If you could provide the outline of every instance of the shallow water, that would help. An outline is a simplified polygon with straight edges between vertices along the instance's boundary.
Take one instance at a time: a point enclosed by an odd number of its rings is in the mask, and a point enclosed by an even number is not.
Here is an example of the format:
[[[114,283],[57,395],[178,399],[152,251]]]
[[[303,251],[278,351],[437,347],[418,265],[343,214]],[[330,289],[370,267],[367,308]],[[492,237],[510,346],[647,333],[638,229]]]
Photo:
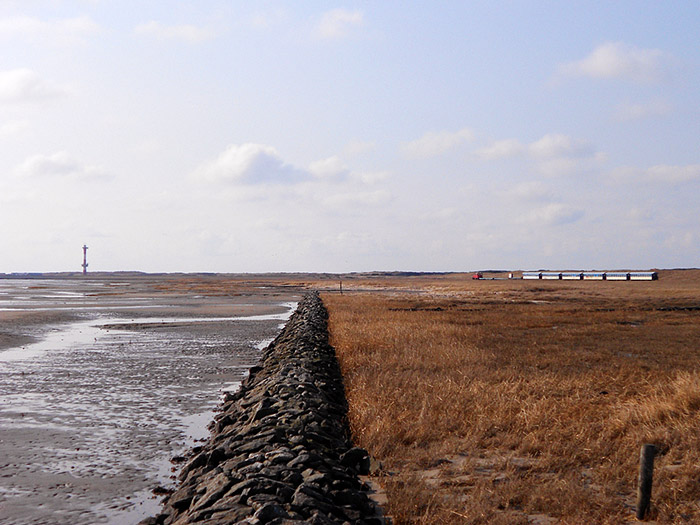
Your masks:
[[[207,426],[224,390],[236,387],[284,321],[291,313],[294,303],[284,302],[277,313],[237,317],[192,317],[191,313],[155,318],[121,318],[113,307],[91,311],[89,318],[43,329],[43,340],[23,347],[0,352],[0,523],[27,524],[50,523],[54,524],[133,523],[159,510],[159,501],[151,494],[155,486],[173,486],[175,466],[168,459],[183,453],[197,440],[208,436]],[[56,292],[40,294],[63,300],[73,292],[63,283]],[[40,298],[40,308],[52,307],[44,297]],[[20,296],[23,290],[15,288],[12,293]],[[8,300],[6,307],[17,307]]]

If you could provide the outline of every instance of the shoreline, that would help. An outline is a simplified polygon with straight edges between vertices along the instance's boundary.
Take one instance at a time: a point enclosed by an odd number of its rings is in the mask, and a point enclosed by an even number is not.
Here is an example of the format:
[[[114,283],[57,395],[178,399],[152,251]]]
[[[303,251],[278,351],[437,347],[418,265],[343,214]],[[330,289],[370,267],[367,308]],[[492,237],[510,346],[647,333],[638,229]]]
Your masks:
[[[370,488],[359,479],[370,470],[370,458],[365,450],[353,447],[347,419],[347,406],[342,377],[333,347],[328,343],[327,312],[317,292],[309,293],[303,299],[283,330],[265,350],[261,359],[236,393],[227,395],[211,428],[211,436],[203,446],[194,449],[178,477],[180,482],[176,490],[165,499],[163,512],[141,521],[140,525],[256,523],[366,523],[379,525],[386,522],[379,507],[369,498]]]

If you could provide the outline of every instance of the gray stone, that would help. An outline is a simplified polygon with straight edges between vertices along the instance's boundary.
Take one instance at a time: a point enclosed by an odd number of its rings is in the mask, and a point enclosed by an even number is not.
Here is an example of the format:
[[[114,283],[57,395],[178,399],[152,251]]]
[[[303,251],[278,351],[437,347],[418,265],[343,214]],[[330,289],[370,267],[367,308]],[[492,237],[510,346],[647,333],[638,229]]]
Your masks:
[[[373,518],[374,510],[361,488],[357,474],[368,470],[369,456],[363,449],[349,448],[347,409],[341,373],[333,349],[328,343],[327,314],[317,294],[310,294],[304,299],[279,336],[263,352],[259,366],[254,367],[238,392],[225,398],[222,412],[211,426],[213,436],[204,446],[195,451],[180,475],[181,487],[166,500],[165,513],[153,518],[147,525],[205,523],[211,524],[230,523],[295,525],[305,523],[324,525],[339,523],[364,523]]]
[[[168,502],[170,506],[179,511],[183,510],[188,508],[195,494],[194,487],[190,486],[184,486],[179,489],[169,497]]]
[[[290,517],[286,510],[278,504],[272,503],[267,503],[256,510],[253,517],[265,523],[269,522],[275,519],[287,519]]]
[[[265,493],[260,493],[253,495],[248,498],[248,504],[255,510],[259,509],[262,506],[272,503],[277,504],[281,504],[281,498],[273,492],[267,492]]]
[[[365,475],[369,473],[370,463],[370,456],[366,450],[358,447],[353,447],[345,453],[340,456],[340,463],[345,466],[355,469],[360,475]]]
[[[218,473],[218,475],[197,487],[197,492],[203,494],[193,500],[191,506],[193,510],[198,510],[211,505],[217,501],[220,497],[224,495],[232,484],[231,480],[224,472]]]
[[[338,521],[332,519],[324,513],[320,512],[315,512],[308,521],[311,525],[337,525]]]

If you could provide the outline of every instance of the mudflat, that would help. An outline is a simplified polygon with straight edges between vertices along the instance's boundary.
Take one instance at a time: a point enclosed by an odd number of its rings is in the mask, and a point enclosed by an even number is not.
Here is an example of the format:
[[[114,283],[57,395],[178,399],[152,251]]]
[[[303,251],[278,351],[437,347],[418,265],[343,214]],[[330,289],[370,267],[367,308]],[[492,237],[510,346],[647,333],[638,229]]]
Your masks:
[[[209,433],[206,428],[224,391],[235,388],[258,358],[261,350],[279,331],[300,296],[299,287],[218,276],[126,276],[107,275],[50,279],[0,279],[0,516],[0,521],[17,524],[134,523],[159,510],[159,493],[173,485],[178,456]]]

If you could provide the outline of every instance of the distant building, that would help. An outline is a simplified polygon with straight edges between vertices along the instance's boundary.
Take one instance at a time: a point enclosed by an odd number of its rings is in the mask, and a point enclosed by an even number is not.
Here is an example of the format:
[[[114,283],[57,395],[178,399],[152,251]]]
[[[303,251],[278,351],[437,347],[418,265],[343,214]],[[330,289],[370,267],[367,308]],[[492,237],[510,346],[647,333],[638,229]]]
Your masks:
[[[546,280],[558,280],[562,279],[562,275],[561,273],[549,272],[542,272],[540,278]]]
[[[658,274],[655,272],[629,272],[629,280],[658,280]]]
[[[582,280],[583,278],[583,272],[562,272],[561,275],[562,280]]]
[[[524,280],[589,280],[631,281],[629,280],[637,281],[644,280],[649,281],[658,280],[658,276],[657,272],[601,272],[595,271],[573,272],[528,272],[521,273]]]

